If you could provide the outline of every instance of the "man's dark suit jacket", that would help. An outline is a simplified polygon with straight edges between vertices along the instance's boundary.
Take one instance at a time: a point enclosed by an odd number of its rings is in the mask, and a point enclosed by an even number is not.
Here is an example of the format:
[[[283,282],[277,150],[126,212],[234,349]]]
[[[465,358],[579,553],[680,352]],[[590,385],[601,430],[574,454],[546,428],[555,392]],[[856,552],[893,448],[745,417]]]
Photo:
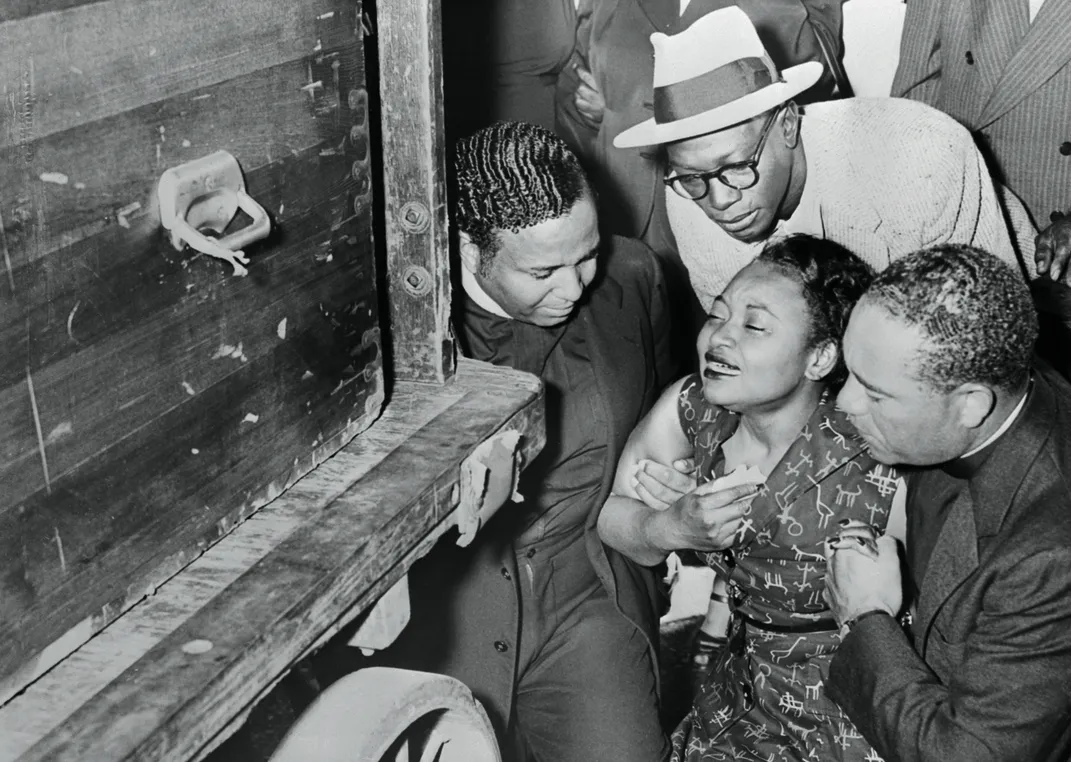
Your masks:
[[[586,520],[584,540],[593,568],[621,612],[645,638],[653,656],[657,653],[659,612],[663,603],[653,569],[643,568],[602,544],[596,529],[597,515],[611,490],[617,461],[628,436],[675,373],[669,358],[670,331],[663,280],[656,256],[640,241],[613,236],[600,256],[600,274],[571,320],[582,319],[586,323],[585,339],[596,380],[608,414],[609,439],[600,488]],[[517,560],[512,545],[518,529],[511,521],[512,512],[507,504],[478,533],[471,547],[457,548],[441,542],[435,549],[435,564],[425,564],[430,579],[415,579],[411,584],[413,618],[395,646],[414,651],[408,666],[450,675],[464,682],[481,702],[500,733],[504,732],[513,708],[517,675],[517,648],[499,651],[493,646],[497,638],[516,643],[520,634]],[[509,571],[508,583],[501,571]],[[556,434],[548,430],[548,441]]]
[[[996,442],[982,464],[969,475],[924,563],[912,641],[890,616],[868,617],[851,630],[832,661],[827,690],[886,761],[962,762],[1060,760],[1071,759],[1071,388],[1049,368],[1036,368],[1032,391],[1017,421]],[[908,501],[908,523],[915,511],[928,509],[925,494]]]

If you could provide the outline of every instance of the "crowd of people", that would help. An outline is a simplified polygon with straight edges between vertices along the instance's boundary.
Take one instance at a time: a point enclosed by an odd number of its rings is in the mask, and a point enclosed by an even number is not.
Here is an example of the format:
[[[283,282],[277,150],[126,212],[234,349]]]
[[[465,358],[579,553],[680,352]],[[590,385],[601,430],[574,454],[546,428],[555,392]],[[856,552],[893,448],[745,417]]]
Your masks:
[[[491,715],[508,760],[1071,760],[1071,393],[1064,359],[1038,355],[1038,301],[1065,303],[1071,240],[1071,3],[1067,0],[908,0],[892,97],[854,97],[841,63],[841,3],[812,0],[556,0],[496,3],[478,12],[502,35],[484,51],[485,91],[456,76],[446,35],[446,105],[455,133],[453,219],[459,237],[457,331],[465,355],[539,374],[547,389],[547,448],[522,476],[524,502],[504,508],[469,550],[439,550],[413,570],[415,620],[398,651],[411,664],[453,675],[467,684]],[[659,723],[658,618],[666,603],[662,575],[676,554],[715,570],[709,610],[696,642],[697,677],[691,712],[674,728]],[[450,100],[459,89],[484,100],[480,116]]]
[[[1071,242],[1071,0],[908,0],[892,97],[854,97],[843,68],[840,0],[489,0],[444,10],[445,99],[452,149],[452,217],[456,238],[454,330],[465,356],[532,372],[545,383],[547,445],[521,476],[522,501],[505,506],[466,549],[442,543],[410,572],[413,621],[379,661],[448,674],[467,684],[493,721],[505,759],[517,762],[897,761],[1071,760],[1071,392],[1066,345],[1039,342],[1038,303],[1071,305],[1065,283]],[[666,604],[667,570],[678,556],[715,570],[709,608],[695,645],[697,670],[691,712],[672,727],[660,715],[658,622]]]

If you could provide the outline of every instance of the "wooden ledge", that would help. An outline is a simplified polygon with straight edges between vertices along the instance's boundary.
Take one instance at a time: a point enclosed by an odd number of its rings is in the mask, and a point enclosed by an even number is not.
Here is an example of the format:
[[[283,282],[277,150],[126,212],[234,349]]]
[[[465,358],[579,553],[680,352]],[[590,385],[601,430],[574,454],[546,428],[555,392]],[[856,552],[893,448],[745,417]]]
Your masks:
[[[0,760],[183,760],[199,758],[236,728],[254,704],[297,662],[358,615],[387,590],[454,524],[460,463],[484,440],[499,431],[516,430],[523,434],[521,449],[527,463],[545,444],[542,383],[532,375],[463,359],[453,379],[443,386],[399,382],[381,418],[345,448],[232,531],[209,550],[0,709]]]

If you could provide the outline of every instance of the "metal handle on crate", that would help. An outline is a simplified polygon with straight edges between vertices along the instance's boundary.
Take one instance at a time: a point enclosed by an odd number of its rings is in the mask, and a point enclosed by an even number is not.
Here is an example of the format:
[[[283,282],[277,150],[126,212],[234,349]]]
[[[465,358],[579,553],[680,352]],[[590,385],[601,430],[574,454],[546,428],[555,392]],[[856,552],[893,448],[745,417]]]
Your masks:
[[[162,226],[171,233],[170,241],[178,251],[187,245],[200,252],[229,262],[238,276],[246,276],[249,260],[242,250],[244,246],[264,238],[270,233],[271,221],[265,209],[245,192],[245,185],[241,170],[235,157],[226,151],[218,151],[205,157],[167,170],[160,179],[158,190]],[[202,230],[222,234],[240,209],[251,218],[250,224],[220,238],[210,238]]]

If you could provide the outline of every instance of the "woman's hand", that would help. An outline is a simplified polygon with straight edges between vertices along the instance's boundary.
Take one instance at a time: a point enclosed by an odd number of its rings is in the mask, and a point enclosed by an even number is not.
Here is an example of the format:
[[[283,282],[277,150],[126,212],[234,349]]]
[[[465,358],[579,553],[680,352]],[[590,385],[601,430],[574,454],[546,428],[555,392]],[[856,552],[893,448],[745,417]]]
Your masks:
[[[758,490],[758,484],[744,484],[720,490],[713,481],[699,486],[676,500],[667,510],[652,513],[649,519],[648,531],[652,544],[665,550],[689,549],[708,552],[722,550],[731,546],[747,508],[749,500]]]
[[[578,62],[574,66],[579,82],[574,98],[574,102],[578,112],[583,120],[593,129],[598,129],[601,124],[606,103],[590,70]]]

